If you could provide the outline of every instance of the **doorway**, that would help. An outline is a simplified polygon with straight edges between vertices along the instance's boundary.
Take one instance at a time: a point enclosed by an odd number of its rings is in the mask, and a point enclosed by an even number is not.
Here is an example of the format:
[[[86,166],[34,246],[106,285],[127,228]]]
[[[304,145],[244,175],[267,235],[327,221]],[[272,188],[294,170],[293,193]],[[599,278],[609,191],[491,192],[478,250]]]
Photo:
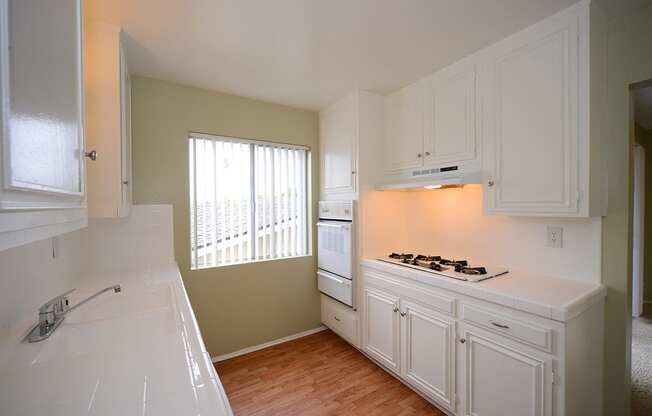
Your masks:
[[[632,406],[632,416],[652,415],[652,238],[652,223],[646,225],[646,218],[652,221],[652,216],[646,216],[647,211],[652,209],[652,177],[648,178],[652,173],[652,146],[652,87],[649,82],[632,89],[634,146],[632,150],[633,158],[632,257],[632,344],[631,348]],[[650,228],[650,237],[645,229]],[[647,198],[651,200],[650,204],[646,203]],[[651,255],[645,256],[649,250]]]

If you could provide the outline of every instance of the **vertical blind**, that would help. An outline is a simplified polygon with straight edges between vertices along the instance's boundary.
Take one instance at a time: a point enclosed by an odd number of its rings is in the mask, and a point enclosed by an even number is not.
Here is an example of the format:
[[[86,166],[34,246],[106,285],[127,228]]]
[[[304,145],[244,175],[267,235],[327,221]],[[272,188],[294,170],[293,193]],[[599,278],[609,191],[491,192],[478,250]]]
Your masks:
[[[284,258],[309,254],[309,174],[310,154],[308,149],[304,147],[191,133],[189,137],[191,256],[191,268],[196,269],[248,262]]]

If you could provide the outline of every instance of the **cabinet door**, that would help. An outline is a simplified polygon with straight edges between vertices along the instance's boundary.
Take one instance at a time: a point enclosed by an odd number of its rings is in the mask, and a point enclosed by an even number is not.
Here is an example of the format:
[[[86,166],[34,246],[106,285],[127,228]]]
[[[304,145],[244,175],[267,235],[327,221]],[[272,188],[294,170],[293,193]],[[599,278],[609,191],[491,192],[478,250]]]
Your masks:
[[[476,71],[474,65],[463,64],[461,68],[454,67],[441,74],[437,74],[428,80],[425,105],[425,114],[424,155],[426,164],[438,165],[476,159]]]
[[[384,149],[385,171],[390,173],[417,168],[423,164],[423,108],[424,86],[423,82],[417,82],[387,97],[385,104],[386,132]]]
[[[465,400],[465,416],[503,416],[508,415],[531,416],[548,416],[552,414],[552,377],[551,360],[544,355],[526,347],[511,342],[497,335],[493,335],[467,324],[462,324],[461,346],[463,355]]]
[[[122,217],[128,216],[130,212],[132,203],[132,152],[131,129],[131,84],[123,49],[121,42],[120,47],[120,54],[121,104],[121,141],[120,145],[121,149],[121,204],[118,215]]]
[[[485,194],[488,211],[515,214],[574,214],[578,212],[578,174],[580,167],[578,152],[579,139],[578,90],[579,77],[578,28],[577,18],[542,30],[535,35],[528,33],[504,44],[493,52],[486,71],[489,87],[486,121],[489,130],[485,165],[489,175]]]
[[[0,174],[2,181],[0,192],[0,210],[23,209],[79,208],[84,206],[84,139],[82,117],[83,110],[81,60],[81,8],[79,0],[43,1],[16,1],[0,0],[0,55],[1,125],[2,157]]]
[[[322,193],[329,194],[353,193],[356,189],[355,180],[357,130],[356,96],[352,95],[320,113],[320,140],[322,167],[321,175],[322,181]]]
[[[388,368],[397,372],[399,372],[399,298],[393,295],[376,289],[364,288],[364,315],[363,338],[363,350]]]
[[[424,307],[402,299],[401,304],[403,352],[402,357],[402,375],[411,384],[425,394],[454,411],[455,407],[454,391],[455,387],[455,332],[453,320]]]

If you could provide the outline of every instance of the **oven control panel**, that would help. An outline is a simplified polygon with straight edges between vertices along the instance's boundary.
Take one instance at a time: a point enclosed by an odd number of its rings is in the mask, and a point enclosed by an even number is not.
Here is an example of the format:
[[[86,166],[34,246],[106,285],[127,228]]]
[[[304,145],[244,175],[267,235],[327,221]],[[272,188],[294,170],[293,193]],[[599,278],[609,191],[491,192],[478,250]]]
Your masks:
[[[324,219],[331,219],[353,221],[353,201],[319,201],[319,218]]]

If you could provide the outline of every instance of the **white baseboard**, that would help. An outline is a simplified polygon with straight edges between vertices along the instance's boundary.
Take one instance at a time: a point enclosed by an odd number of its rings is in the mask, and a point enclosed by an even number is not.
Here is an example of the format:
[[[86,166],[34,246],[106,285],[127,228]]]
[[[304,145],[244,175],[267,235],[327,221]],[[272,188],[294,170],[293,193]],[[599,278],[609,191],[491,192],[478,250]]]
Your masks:
[[[298,333],[274,340],[261,344],[245,348],[240,350],[225,354],[214,357],[212,357],[212,362],[214,363],[222,361],[239,356],[256,351],[269,347],[317,333],[327,329],[323,324],[322,326]]]

